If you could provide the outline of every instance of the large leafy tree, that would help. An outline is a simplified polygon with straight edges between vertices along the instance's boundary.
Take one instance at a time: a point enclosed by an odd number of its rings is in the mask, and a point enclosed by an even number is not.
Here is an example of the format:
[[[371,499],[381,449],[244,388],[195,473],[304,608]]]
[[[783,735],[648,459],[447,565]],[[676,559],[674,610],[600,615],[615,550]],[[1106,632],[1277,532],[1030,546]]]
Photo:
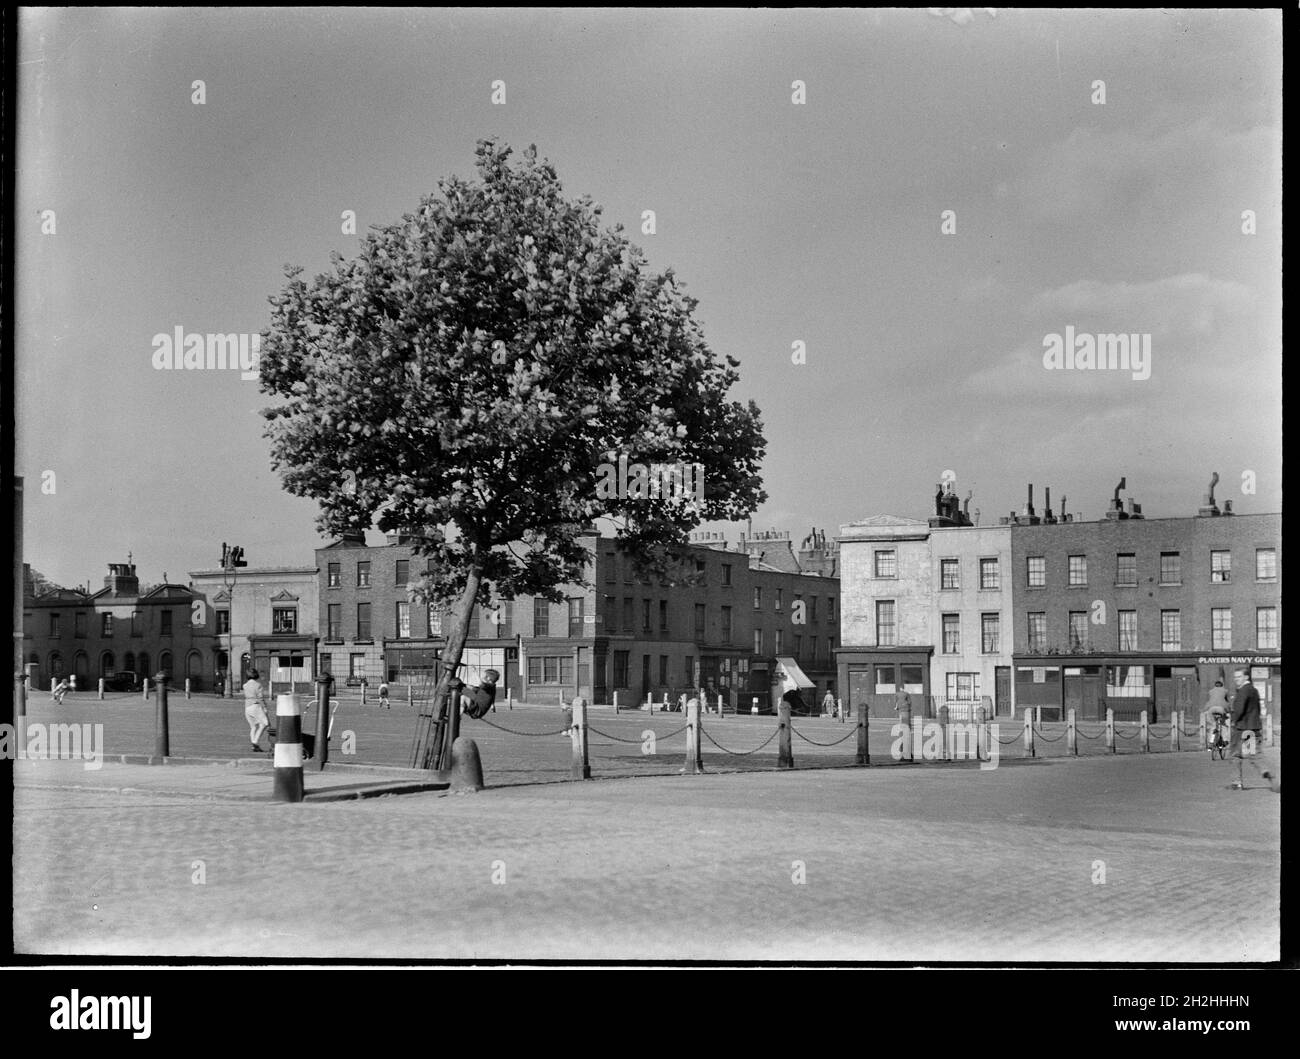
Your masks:
[[[597,517],[608,516],[626,547],[650,569],[667,570],[682,554],[690,529],[703,521],[744,518],[765,499],[758,472],[765,445],[758,408],[727,399],[739,362],[713,355],[673,272],[651,273],[641,251],[603,223],[591,198],[565,199],[554,169],[531,148],[512,164],[510,148],[489,140],[478,143],[476,180],[447,179],[399,222],[369,231],[355,260],[332,255],[332,271],[305,282],[296,266],[276,296],[259,366],[262,389],[284,400],[265,410],[273,463],[289,492],[319,501],[318,528],[327,536],[371,527],[411,533],[435,570],[412,588],[414,599],[438,603],[450,612],[444,662],[459,663],[474,605],[530,593],[558,600],[558,585],[585,580],[583,534]],[[693,496],[609,496],[607,470],[622,456],[640,463],[699,465],[704,483],[702,503]],[[434,699],[442,702],[450,669],[444,668]]]

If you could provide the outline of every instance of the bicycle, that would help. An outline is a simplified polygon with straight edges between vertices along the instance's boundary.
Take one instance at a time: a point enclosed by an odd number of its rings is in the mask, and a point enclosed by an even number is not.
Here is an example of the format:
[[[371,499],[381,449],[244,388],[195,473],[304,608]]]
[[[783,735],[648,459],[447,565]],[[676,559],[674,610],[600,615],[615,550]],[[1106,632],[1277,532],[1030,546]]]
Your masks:
[[[1228,730],[1226,717],[1218,717],[1210,716],[1210,727],[1207,737],[1207,749],[1212,761],[1217,751],[1220,760],[1225,759],[1227,749],[1229,745],[1228,737]]]

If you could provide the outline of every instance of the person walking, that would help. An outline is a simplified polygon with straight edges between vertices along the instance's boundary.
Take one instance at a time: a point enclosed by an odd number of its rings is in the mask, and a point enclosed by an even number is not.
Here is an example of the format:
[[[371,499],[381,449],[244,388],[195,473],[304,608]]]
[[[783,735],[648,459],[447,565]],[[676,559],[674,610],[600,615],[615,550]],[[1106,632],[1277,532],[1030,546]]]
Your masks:
[[[57,705],[62,705],[65,696],[69,689],[69,685],[66,679],[62,678],[51,688],[51,698]]]
[[[835,713],[835,699],[829,687],[824,697],[822,705],[823,707],[823,715],[827,717],[833,717]]]
[[[1229,747],[1229,756],[1238,762],[1238,781],[1232,785],[1234,789],[1245,789],[1242,774],[1244,758],[1249,755],[1257,772],[1261,771],[1258,764],[1253,760],[1258,751],[1261,726],[1261,715],[1258,691],[1251,682],[1248,670],[1238,668],[1233,675],[1237,690],[1232,702],[1231,715],[1233,725]],[[1247,732],[1251,734],[1249,740],[1244,739]],[[1248,748],[1243,746],[1243,742],[1248,742]]]
[[[379,708],[386,709],[391,709],[389,698],[389,684],[385,681],[380,684],[378,693],[379,695]]]
[[[266,695],[259,679],[259,672],[252,668],[249,672],[249,678],[243,686],[245,706],[244,713],[250,729],[251,750],[261,753],[260,739],[270,726],[266,709]]]

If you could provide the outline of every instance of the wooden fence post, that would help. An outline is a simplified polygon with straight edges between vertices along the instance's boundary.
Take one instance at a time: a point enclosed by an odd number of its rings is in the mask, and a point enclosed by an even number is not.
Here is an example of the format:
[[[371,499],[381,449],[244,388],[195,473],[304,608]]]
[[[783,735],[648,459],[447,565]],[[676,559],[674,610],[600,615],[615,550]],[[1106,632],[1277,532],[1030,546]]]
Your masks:
[[[790,704],[783,700],[778,707],[778,715],[779,733],[778,740],[779,746],[778,767],[784,769],[794,768],[791,741],[791,711]]]
[[[1034,708],[1026,708],[1024,714],[1024,745],[1026,752],[1029,757],[1035,757],[1035,752],[1033,734]]]
[[[1140,714],[1140,733],[1139,744],[1141,752],[1149,752],[1149,738],[1148,715],[1147,711],[1143,710]]]
[[[687,738],[685,771],[689,774],[698,774],[702,772],[701,744],[700,725],[703,711],[701,701],[697,698],[691,697],[686,704],[686,732]]]
[[[579,695],[572,700],[572,720],[570,729],[573,753],[571,768],[571,779],[591,779],[589,759],[587,716],[587,701]]]
[[[1175,753],[1181,749],[1180,731],[1182,719],[1182,711],[1171,711],[1170,719],[1171,723],[1170,738],[1170,750]]]
[[[1111,753],[1115,753],[1116,749],[1115,743],[1114,714],[1113,708],[1107,707],[1106,714],[1105,744]]]
[[[1067,709],[1067,751],[1071,754],[1077,756],[1078,752],[1076,717],[1076,712],[1074,708]]]

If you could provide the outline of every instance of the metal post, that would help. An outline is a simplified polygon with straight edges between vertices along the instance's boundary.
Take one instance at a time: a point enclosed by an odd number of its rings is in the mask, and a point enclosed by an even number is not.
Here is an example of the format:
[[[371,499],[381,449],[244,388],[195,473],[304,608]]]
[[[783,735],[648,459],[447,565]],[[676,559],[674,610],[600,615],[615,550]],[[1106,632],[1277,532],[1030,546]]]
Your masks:
[[[1180,740],[1180,732],[1182,712],[1176,710],[1171,712],[1170,719],[1171,726],[1170,733],[1170,748],[1171,752],[1176,752],[1181,749]]]
[[[587,703],[585,697],[577,696],[571,701],[572,719],[570,727],[572,746],[571,779],[586,780],[591,778],[589,758],[587,715]]]
[[[1141,752],[1149,752],[1149,739],[1148,714],[1146,710],[1140,712],[1140,737],[1139,744]]]
[[[191,679],[187,677],[185,681],[185,696],[187,700],[191,699]]]
[[[303,769],[303,748],[300,740],[301,732],[300,709],[293,694],[279,694],[277,698],[276,714],[277,718],[277,735],[274,750],[274,776],[273,801],[300,802],[304,799]]]
[[[150,687],[148,675],[142,678],[142,701],[148,701]]]
[[[101,677],[98,681],[98,699],[103,700],[105,696],[105,679]]]
[[[949,708],[945,705],[938,708],[938,721],[941,731],[941,758],[945,761],[950,760],[950,753]],[[977,757],[978,755],[978,740],[977,742]]]
[[[1199,747],[1203,749],[1208,748],[1209,735],[1208,730],[1207,715],[1207,711],[1202,711],[1200,715],[1198,728],[1199,742]]]
[[[1024,738],[1024,745],[1027,756],[1032,757],[1036,756],[1033,735],[1033,710],[1025,709]]]
[[[912,762],[914,758],[913,716],[910,696],[908,696],[903,704],[898,706],[897,710],[899,723],[904,726],[904,737],[905,735],[902,761]]]
[[[794,768],[791,741],[791,708],[789,703],[783,700],[778,707],[779,743],[778,767],[785,769]]]
[[[1078,752],[1076,717],[1076,712],[1074,708],[1067,709],[1067,751],[1071,754],[1077,756]]]
[[[314,756],[316,771],[323,771],[327,764],[330,716],[329,702],[332,689],[333,679],[329,672],[318,675],[316,679],[317,705],[318,710],[315,739]]]
[[[866,710],[860,707],[859,711],[857,735],[857,748],[856,765],[870,765],[868,737],[869,739],[868,720]]]
[[[701,701],[696,698],[690,698],[686,704],[686,733],[687,737],[685,771],[690,774],[698,774],[702,772],[700,724],[703,711]]]
[[[983,761],[991,760],[991,754],[989,744],[988,711],[984,706],[979,706],[976,711],[977,722],[976,735],[976,759]]]
[[[1106,712],[1105,744],[1111,753],[1116,753],[1115,741],[1114,718],[1114,713],[1113,708],[1108,707]]]
[[[170,755],[169,740],[169,730],[167,673],[159,672],[156,676],[156,696],[157,700],[155,754],[160,764]]]

